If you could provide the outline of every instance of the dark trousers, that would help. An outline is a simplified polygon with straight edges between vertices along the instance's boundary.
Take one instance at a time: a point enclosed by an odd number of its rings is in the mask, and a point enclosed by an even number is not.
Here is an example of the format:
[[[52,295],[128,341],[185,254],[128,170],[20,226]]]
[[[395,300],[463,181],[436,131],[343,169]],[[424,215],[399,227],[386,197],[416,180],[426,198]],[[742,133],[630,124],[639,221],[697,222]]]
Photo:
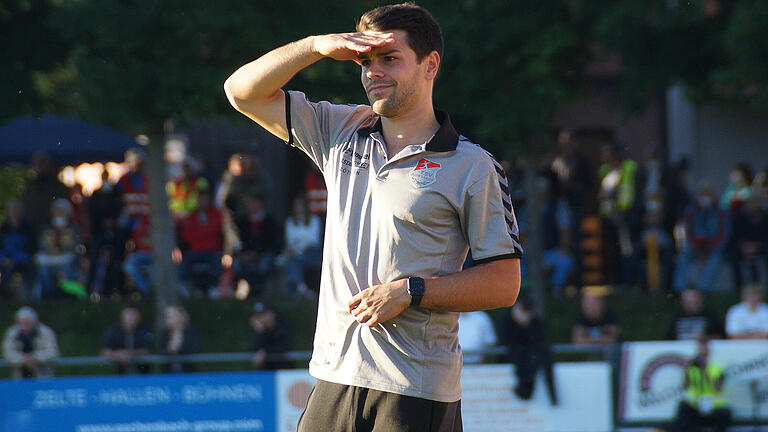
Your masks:
[[[463,432],[460,401],[449,403],[439,402],[359,387],[343,385],[318,380],[308,400],[306,408],[298,424],[298,432]]]
[[[696,432],[701,431],[703,427],[709,426],[713,427],[716,432],[724,432],[731,422],[731,411],[727,408],[717,408],[707,415],[703,415],[695,408],[682,400],[678,406],[677,417],[673,430],[675,432]]]

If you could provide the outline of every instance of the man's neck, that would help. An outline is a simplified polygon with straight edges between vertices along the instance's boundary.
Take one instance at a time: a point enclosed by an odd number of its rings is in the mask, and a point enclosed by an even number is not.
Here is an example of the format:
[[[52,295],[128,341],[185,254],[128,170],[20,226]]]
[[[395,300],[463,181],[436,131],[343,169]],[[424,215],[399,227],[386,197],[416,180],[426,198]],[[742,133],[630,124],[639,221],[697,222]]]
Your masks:
[[[382,132],[387,148],[388,158],[392,158],[408,145],[421,145],[428,141],[436,132],[439,129],[440,125],[435,116],[433,107],[430,105],[421,106],[402,115],[397,117],[382,117]]]

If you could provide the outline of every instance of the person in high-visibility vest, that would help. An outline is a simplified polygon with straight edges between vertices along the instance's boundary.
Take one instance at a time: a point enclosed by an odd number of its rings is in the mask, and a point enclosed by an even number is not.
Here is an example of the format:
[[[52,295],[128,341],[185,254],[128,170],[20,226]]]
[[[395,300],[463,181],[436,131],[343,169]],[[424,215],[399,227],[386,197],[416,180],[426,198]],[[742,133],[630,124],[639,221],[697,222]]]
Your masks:
[[[724,380],[724,371],[722,366],[709,360],[708,338],[700,338],[698,346],[698,352],[686,368],[683,385],[686,391],[684,398],[678,406],[677,417],[673,431],[678,432],[700,431],[702,426],[712,426],[717,432],[724,432],[731,422],[731,411],[728,406],[728,402],[722,392]]]

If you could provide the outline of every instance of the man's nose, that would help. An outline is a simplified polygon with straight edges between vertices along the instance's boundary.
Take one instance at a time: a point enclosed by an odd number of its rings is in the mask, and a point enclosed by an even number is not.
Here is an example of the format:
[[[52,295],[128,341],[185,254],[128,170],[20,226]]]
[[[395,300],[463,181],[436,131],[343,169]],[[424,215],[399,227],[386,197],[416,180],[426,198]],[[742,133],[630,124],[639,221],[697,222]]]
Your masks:
[[[382,77],[383,75],[381,67],[381,63],[375,59],[372,59],[370,62],[366,71],[366,77],[371,80]]]

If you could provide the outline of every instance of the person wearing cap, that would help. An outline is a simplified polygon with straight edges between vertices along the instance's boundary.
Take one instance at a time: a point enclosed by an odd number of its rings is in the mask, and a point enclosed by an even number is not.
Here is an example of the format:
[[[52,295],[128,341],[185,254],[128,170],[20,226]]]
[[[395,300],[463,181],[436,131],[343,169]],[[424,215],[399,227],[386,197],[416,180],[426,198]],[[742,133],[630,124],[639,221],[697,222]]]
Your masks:
[[[60,355],[55,333],[47,326],[39,322],[37,313],[31,307],[23,307],[16,312],[16,323],[5,332],[2,345],[3,351],[3,358],[12,365],[12,375],[15,379],[53,376],[53,363]]]
[[[443,54],[443,40],[439,24],[427,10],[411,3],[379,7],[362,14],[355,32],[310,36],[276,49],[237,70],[225,81],[225,93],[232,106],[284,141],[304,151],[322,172],[328,190],[325,238],[317,323],[310,372],[318,380],[298,427],[300,432],[340,430],[414,431],[461,431],[461,351],[457,335],[458,312],[489,309],[513,305],[519,292],[521,247],[504,169],[492,155],[457,132],[446,113],[433,107],[432,94]],[[302,92],[281,90],[297,73],[324,58],[355,61],[361,68],[359,75],[371,105],[312,103]],[[477,266],[460,271],[470,247]]]

